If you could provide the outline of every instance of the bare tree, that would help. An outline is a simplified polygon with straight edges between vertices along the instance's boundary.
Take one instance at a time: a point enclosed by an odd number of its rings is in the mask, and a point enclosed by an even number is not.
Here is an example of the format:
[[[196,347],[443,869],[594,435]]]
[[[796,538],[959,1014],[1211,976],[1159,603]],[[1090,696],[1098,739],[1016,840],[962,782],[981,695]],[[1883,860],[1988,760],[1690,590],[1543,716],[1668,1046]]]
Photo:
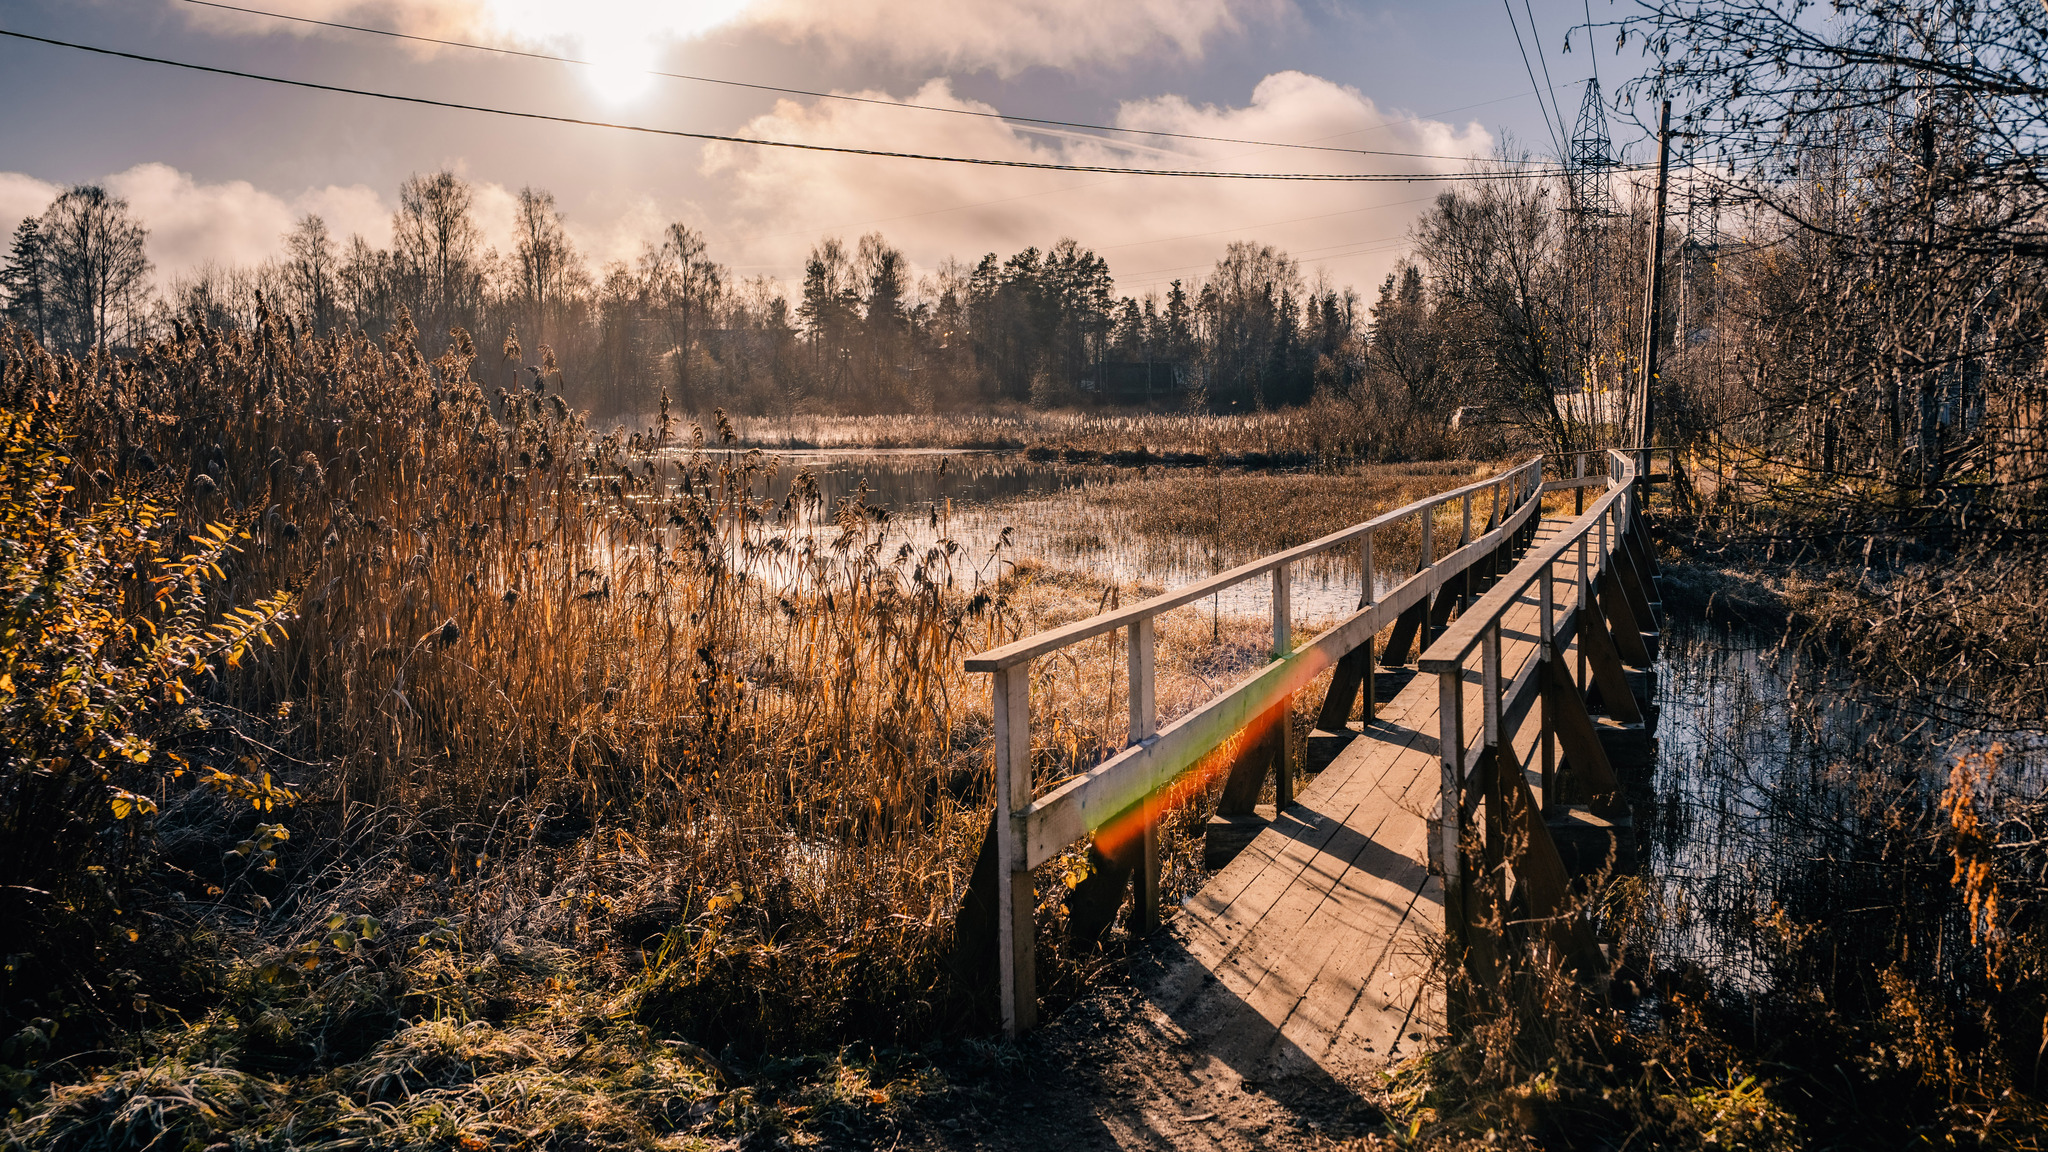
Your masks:
[[[1558,255],[1559,228],[1545,186],[1529,180],[1486,181],[1475,193],[1444,193],[1417,227],[1417,252],[1429,271],[1437,321],[1443,326],[1442,358],[1452,399],[1494,407],[1506,418],[1532,430],[1557,451],[1570,451],[1583,440],[1558,405],[1558,393],[1567,377]]]
[[[143,285],[150,268],[145,252],[147,231],[130,216],[128,203],[96,185],[82,185],[64,191],[44,214],[39,229],[44,246],[52,333],[68,346],[81,351],[103,348],[113,336],[115,325],[139,312]]]
[[[1743,353],[1741,387],[1694,385],[1725,407],[1706,422],[1737,434],[1745,450],[1769,455],[1774,468],[1839,483],[1841,492],[1885,492],[1894,506],[1958,505],[1943,494],[1980,476],[2028,490],[2048,480],[2048,391],[2040,368],[2048,354],[2042,319],[2048,312],[2048,153],[2048,9],[2038,4],[1951,0],[1926,4],[1839,0],[1823,21],[1799,0],[1651,0],[1646,15],[1623,25],[1659,58],[1655,74],[1624,91],[1642,97],[1659,85],[1684,107],[1683,126],[1698,137],[1694,171],[1726,213],[1743,219],[1746,243],[1720,245],[1716,263],[1728,269],[1729,303],[1718,324]]]
[[[677,221],[666,228],[659,246],[649,246],[642,257],[642,271],[650,304],[668,326],[673,344],[673,372],[678,401],[687,408],[695,405],[698,384],[691,366],[702,330],[708,325],[728,279],[725,268],[709,258],[704,236]]]
[[[287,261],[285,270],[288,284],[299,309],[305,316],[315,334],[325,333],[333,326],[337,311],[337,261],[334,243],[325,220],[318,215],[308,214],[300,219],[286,238]]]
[[[535,339],[544,343],[554,338],[552,328],[564,303],[583,278],[577,255],[565,231],[563,216],[557,209],[554,194],[528,187],[520,189],[515,216],[515,254],[521,310]]]
[[[474,323],[474,314],[481,301],[484,280],[479,251],[481,236],[471,217],[473,194],[468,185],[451,171],[445,170],[430,175],[410,177],[400,188],[400,206],[393,219],[394,263],[411,290],[406,294],[422,303],[426,332],[445,335],[452,326]]]

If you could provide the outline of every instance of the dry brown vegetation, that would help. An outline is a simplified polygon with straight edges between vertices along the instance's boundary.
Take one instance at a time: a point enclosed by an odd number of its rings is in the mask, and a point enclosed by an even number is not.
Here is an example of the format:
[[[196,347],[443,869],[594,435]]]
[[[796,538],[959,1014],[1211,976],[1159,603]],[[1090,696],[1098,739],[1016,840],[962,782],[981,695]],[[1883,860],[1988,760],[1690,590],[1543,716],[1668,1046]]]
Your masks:
[[[1063,458],[1081,462],[1216,464],[1228,466],[1325,465],[1370,460],[1438,460],[1497,451],[1496,437],[1457,433],[1435,420],[1406,420],[1384,409],[1385,400],[1362,392],[1346,399],[1322,392],[1302,406],[1240,413],[1044,410],[996,404],[981,412],[855,416],[752,417],[737,423],[741,445],[768,448],[1024,448],[1040,458]]]
[[[613,1143],[766,1131],[876,1112],[873,1064],[772,1062],[859,1042],[901,1047],[982,1033],[992,1004],[973,964],[955,964],[950,929],[986,820],[987,688],[960,670],[964,654],[1148,590],[965,553],[936,522],[929,548],[895,543],[886,514],[852,501],[827,509],[803,480],[772,502],[763,458],[699,451],[737,436],[729,427],[596,436],[552,394],[492,392],[472,381],[467,336],[430,361],[405,329],[379,347],[356,336],[308,337],[269,314],[251,334],[191,327],[127,360],[55,358],[15,333],[0,351],[0,381],[11,406],[34,399],[55,414],[79,515],[132,491],[156,495],[170,540],[217,521],[235,534],[199,587],[216,612],[287,594],[285,636],[199,668],[191,698],[141,703],[124,722],[200,770],[178,774],[162,759],[116,763],[109,781],[155,807],[108,814],[104,786],[84,786],[69,817],[104,827],[86,870],[44,895],[12,890],[23,935],[8,965],[6,1091],[23,1112],[9,1139],[50,1147],[114,1147],[158,1138],[204,1144],[233,1130],[309,1146],[525,1142],[567,1124]],[[1121,654],[1113,637],[1039,669],[1034,742],[1043,783],[1088,766],[1123,743]],[[1160,620],[1161,713],[1183,712],[1265,656],[1266,626],[1185,611]],[[1054,1005],[1075,995],[1126,946],[1121,927],[1100,943],[1068,940],[1063,896],[1087,868],[1078,851],[1041,877],[1045,994]],[[1299,481],[1319,515],[1364,518],[1471,466]],[[1170,895],[1198,884],[1198,810],[1168,828]],[[217,766],[281,789],[270,813],[194,781]],[[1230,500],[1264,501],[1277,477],[1232,476]],[[18,805],[35,764],[13,760],[7,798]],[[153,610],[130,604],[129,619],[146,631]],[[1171,517],[1132,530],[1179,531]]]

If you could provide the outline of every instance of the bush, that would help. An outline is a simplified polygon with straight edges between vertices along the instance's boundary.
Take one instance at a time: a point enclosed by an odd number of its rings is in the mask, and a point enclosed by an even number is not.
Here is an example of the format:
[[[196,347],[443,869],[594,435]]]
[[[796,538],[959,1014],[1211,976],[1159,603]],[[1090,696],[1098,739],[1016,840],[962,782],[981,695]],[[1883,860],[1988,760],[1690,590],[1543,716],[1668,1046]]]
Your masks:
[[[279,591],[243,607],[222,606],[214,589],[243,534],[216,522],[191,539],[197,550],[178,556],[166,536],[169,523],[156,500],[99,472],[77,478],[66,445],[70,432],[55,393],[43,389],[52,361],[9,357],[0,398],[0,921],[28,930],[12,948],[31,954],[120,913],[118,894],[135,865],[148,820],[170,789],[197,782],[220,786],[264,811],[293,798],[288,789],[197,761],[164,746],[161,733],[185,714],[200,682],[280,635],[293,597]],[[11,966],[17,995],[34,970],[51,971],[18,958]]]

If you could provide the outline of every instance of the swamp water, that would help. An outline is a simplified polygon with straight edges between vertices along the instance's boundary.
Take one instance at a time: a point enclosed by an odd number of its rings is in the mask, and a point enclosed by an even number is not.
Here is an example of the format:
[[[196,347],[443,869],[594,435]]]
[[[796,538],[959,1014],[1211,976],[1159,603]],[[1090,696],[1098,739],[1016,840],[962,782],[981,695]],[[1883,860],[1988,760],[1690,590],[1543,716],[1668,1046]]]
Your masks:
[[[1925,831],[1958,757],[1984,750],[1992,741],[1933,723],[1862,688],[1847,674],[1776,634],[1673,616],[1665,622],[1658,690],[1660,751],[1646,788],[1637,794],[1638,847],[1644,850],[1640,880],[1654,912],[1645,923],[1652,964],[1694,966],[1721,989],[1760,1004],[1790,988],[1858,979],[1851,966],[1941,965],[1941,939],[1968,931],[1953,921],[1952,862],[1940,838]],[[2040,794],[2048,747],[2007,737],[1999,787]],[[1826,938],[1829,958],[1818,962],[1801,941]],[[1937,941],[1930,955],[1913,955],[1913,939]]]
[[[943,539],[959,545],[953,563],[955,577],[971,588],[998,578],[1013,565],[1058,570],[1110,585],[1137,585],[1149,595],[1191,583],[1256,558],[1259,553],[1232,545],[1229,528],[1235,518],[1257,517],[1260,510],[1230,502],[1227,486],[1217,477],[1218,535],[1161,537],[1133,532],[1118,515],[1086,500],[1086,492],[1146,477],[1157,469],[1033,460],[1020,451],[927,449],[760,451],[759,463],[769,469],[753,488],[758,499],[782,502],[799,474],[810,473],[827,510],[814,527],[821,527],[841,501],[858,496],[864,505],[887,516],[882,537],[884,555],[906,544],[920,554]],[[1355,551],[1346,547],[1298,567],[1292,578],[1290,600],[1295,627],[1313,633],[1331,626],[1356,609],[1361,591]],[[1200,602],[1208,615],[1268,620],[1272,604],[1270,580],[1257,577]],[[732,450],[705,450],[712,461],[736,460],[748,454]],[[1381,568],[1375,580],[1382,591],[1402,578]]]

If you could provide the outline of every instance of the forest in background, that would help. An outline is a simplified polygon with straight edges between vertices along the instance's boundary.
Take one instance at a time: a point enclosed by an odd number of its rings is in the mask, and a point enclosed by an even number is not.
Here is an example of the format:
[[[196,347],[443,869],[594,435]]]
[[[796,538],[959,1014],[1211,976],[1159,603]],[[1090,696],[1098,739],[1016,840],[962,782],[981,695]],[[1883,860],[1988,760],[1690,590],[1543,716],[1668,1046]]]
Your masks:
[[[544,382],[600,426],[644,425],[666,397],[678,413],[751,415],[967,412],[1003,404],[1038,408],[1132,406],[1226,413],[1298,407],[1323,396],[1390,430],[1413,424],[1445,427],[1461,407],[1560,449],[1589,447],[1628,423],[1637,357],[1648,202],[1636,187],[1620,213],[1587,219],[1542,181],[1488,180],[1442,196],[1415,229],[1416,251],[1365,299],[1269,245],[1233,240],[1206,275],[1142,297],[1116,296],[1108,262],[1073,239],[967,264],[949,258],[923,276],[879,233],[815,244],[793,301],[775,280],[737,277],[686,222],[668,224],[635,261],[592,267],[574,248],[550,193],[521,189],[512,251],[486,249],[472,214],[472,189],[452,171],[413,176],[401,189],[390,249],[333,236],[319,216],[305,216],[283,240],[284,255],[251,268],[207,264],[152,291],[146,231],[123,202],[95,186],[74,187],[16,229],[0,278],[4,314],[48,344],[77,354],[171,339],[180,324],[251,332],[264,305],[313,336],[348,330],[379,338],[405,321],[436,356],[460,328],[482,349],[476,371],[511,393]],[[1367,454],[1438,451],[1439,435],[1389,450],[1404,437],[1382,431]]]

